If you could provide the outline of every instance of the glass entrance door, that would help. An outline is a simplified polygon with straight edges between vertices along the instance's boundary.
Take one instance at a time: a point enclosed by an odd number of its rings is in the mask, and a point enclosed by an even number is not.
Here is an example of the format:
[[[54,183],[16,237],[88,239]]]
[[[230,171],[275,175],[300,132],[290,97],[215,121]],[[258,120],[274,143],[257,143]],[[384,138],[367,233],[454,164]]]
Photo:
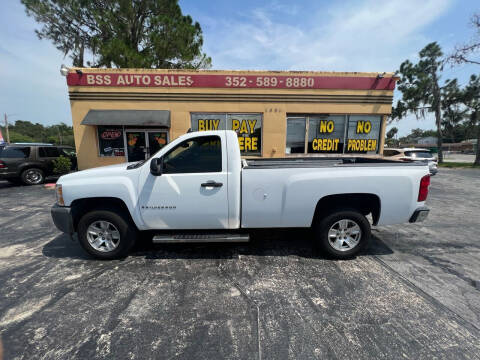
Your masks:
[[[167,144],[167,133],[164,131],[147,131],[148,137],[148,142],[149,152],[148,156],[150,157],[153,155]]]
[[[125,131],[126,136],[127,158],[127,162],[133,162],[147,159],[146,158],[146,152],[147,154],[146,144],[145,131],[129,131]]]
[[[139,130],[125,130],[125,136],[127,159],[128,162],[133,162],[148,159],[168,143],[168,132],[165,130],[147,130],[141,129]]]

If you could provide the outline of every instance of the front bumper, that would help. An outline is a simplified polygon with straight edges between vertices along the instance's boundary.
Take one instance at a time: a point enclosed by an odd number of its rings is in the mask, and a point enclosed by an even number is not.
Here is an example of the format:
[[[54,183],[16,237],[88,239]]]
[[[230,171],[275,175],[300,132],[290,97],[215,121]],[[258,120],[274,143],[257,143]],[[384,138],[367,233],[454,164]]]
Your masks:
[[[74,233],[73,220],[70,207],[63,207],[56,204],[51,208],[51,213],[53,221],[56,227],[62,232],[70,234]]]
[[[416,209],[409,221],[410,223],[421,222],[425,220],[428,216],[430,210],[426,207],[421,207],[417,209]]]

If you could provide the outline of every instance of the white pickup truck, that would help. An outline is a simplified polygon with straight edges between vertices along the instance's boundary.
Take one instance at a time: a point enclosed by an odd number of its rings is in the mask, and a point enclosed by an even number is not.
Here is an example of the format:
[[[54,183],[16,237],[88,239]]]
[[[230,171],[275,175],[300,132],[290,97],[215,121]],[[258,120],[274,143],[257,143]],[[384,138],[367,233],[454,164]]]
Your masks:
[[[366,247],[370,236],[370,223],[366,216],[370,213],[373,225],[423,221],[430,211],[424,206],[430,181],[428,165],[421,163],[407,163],[360,157],[263,159],[241,160],[237,135],[234,131],[207,131],[188,133],[174,140],[146,161],[95,168],[63,176],[58,180],[56,189],[57,201],[51,211],[54,223],[62,231],[69,234],[78,233],[79,242],[87,252],[97,258],[110,259],[126,256],[133,245],[140,231],[149,231],[154,243],[177,242],[231,242],[248,241],[251,233],[258,229],[273,228],[312,228],[315,244],[332,257],[348,259]]]

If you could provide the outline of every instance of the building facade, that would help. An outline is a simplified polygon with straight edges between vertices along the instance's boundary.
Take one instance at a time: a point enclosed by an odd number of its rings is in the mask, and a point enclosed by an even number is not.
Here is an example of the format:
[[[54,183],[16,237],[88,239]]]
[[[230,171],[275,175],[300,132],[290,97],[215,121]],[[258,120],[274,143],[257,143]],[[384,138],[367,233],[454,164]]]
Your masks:
[[[72,68],[66,77],[68,86],[79,169],[145,159],[179,136],[191,129],[195,131],[229,129],[237,132],[242,155],[246,157],[275,157],[353,154],[373,155],[381,154],[383,150],[386,119],[391,112],[393,93],[396,80],[393,74],[365,73],[237,71],[205,71],[121,69],[94,69]]]

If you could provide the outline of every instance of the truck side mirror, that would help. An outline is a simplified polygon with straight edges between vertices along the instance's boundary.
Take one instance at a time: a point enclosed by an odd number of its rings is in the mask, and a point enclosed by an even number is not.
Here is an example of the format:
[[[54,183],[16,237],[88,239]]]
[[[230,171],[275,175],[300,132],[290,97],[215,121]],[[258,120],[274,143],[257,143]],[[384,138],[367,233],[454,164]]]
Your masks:
[[[153,158],[150,162],[150,171],[152,175],[157,176],[161,176],[163,171],[163,158],[161,157],[159,158]]]

